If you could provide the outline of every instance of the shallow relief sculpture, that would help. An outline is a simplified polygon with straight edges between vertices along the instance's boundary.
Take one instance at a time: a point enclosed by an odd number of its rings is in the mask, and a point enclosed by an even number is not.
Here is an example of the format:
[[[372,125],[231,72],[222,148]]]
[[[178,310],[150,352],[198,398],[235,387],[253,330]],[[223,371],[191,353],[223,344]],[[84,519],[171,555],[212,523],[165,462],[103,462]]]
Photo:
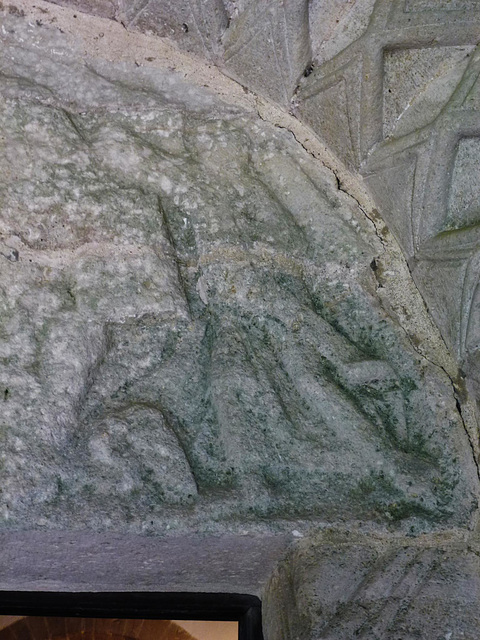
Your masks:
[[[344,0],[278,2],[238,0],[204,2],[203,11],[209,21],[200,20],[198,3],[136,2],[90,2],[86,0],[77,8],[121,22],[127,30],[153,33],[173,39],[182,49],[209,59],[253,91],[276,102],[312,128],[351,170],[362,173],[375,199],[380,215],[401,245],[418,286],[447,344],[452,349],[467,379],[464,384],[478,397],[478,362],[476,236],[478,187],[475,168],[478,162],[478,34],[480,13],[477,0],[450,0],[434,2],[419,0]],[[71,5],[70,0],[63,0],[58,4]]]
[[[208,530],[282,528],[291,518],[321,522],[368,519],[417,531],[469,522],[476,503],[474,470],[468,445],[445,375],[418,355],[375,297],[375,258],[382,250],[373,228],[352,199],[336,189],[336,181],[284,132],[185,84],[172,74],[117,68],[98,61],[80,61],[58,40],[61,63],[42,41],[45,32],[12,19],[3,40],[2,85],[4,151],[2,197],[3,362],[4,524],[11,527],[27,521],[43,526],[122,527],[131,531]]]
[[[266,638],[421,637],[476,637],[477,544],[474,540],[479,475],[462,418],[462,373],[454,379],[426,356],[382,290],[385,279],[401,276],[388,261],[385,240],[337,176],[312,157],[287,131],[186,81],[172,71],[113,64],[83,54],[42,14],[38,23],[8,8],[2,13],[0,111],[0,404],[2,536],[54,529],[62,534],[125,536],[122,549],[148,539],[148,586],[155,585],[154,546],[163,537],[180,552],[182,535],[201,534],[194,547],[209,590],[233,590],[237,587],[211,569],[224,549],[255,546],[266,559],[271,536],[294,532],[300,538],[262,587]],[[172,36],[185,50],[208,57],[249,87],[288,108],[317,132],[352,171],[361,172],[373,192],[380,214],[395,234],[444,337],[453,345],[473,385],[476,347],[475,179],[468,178],[476,162],[476,15],[469,2],[375,2],[351,2],[309,3],[204,3],[210,21],[191,23],[200,10],[196,2],[187,13],[182,3],[82,3],[82,8],[122,22],[125,28]],[[37,574],[44,576],[46,563],[36,562]],[[176,575],[175,589],[190,588]],[[204,540],[215,541],[208,555]],[[417,313],[405,307],[402,318]]]

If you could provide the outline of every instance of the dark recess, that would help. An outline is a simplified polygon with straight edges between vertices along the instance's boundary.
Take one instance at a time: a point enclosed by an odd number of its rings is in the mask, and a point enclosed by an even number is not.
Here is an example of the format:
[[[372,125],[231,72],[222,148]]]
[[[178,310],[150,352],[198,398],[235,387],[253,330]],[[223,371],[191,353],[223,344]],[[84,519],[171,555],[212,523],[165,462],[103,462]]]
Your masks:
[[[261,601],[255,596],[240,594],[173,592],[80,592],[75,593],[57,592],[0,591],[0,614],[4,615],[114,618],[128,618],[194,620],[230,620],[239,622],[239,640],[263,640],[261,617]]]

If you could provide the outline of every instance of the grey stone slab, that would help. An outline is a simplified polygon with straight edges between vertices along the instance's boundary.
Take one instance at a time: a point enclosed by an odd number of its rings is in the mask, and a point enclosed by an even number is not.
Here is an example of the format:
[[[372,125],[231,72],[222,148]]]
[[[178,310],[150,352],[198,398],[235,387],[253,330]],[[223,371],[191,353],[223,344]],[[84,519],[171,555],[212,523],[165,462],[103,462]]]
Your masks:
[[[71,0],[48,0],[55,4],[67,7],[71,7],[76,10],[101,17],[114,19],[118,8],[118,0],[76,0],[72,2]]]
[[[116,17],[128,29],[137,29],[146,33],[152,33],[161,37],[167,37],[177,42],[180,47],[192,53],[202,54],[208,58],[217,56],[221,49],[221,38],[228,26],[228,15],[222,0],[198,0],[180,1],[160,0],[132,2],[128,0],[117,0],[118,6]]]
[[[315,541],[301,540],[280,565],[264,591],[264,625],[266,635],[270,640],[296,638],[316,638],[329,640],[362,637],[366,639],[435,638],[462,638],[474,640],[478,637],[479,613],[479,562],[477,546],[466,546],[462,541],[434,539],[410,540],[388,540],[346,532],[340,533],[332,530],[323,534]]]
[[[59,34],[11,16],[3,24],[1,66],[2,131],[6,141],[1,159],[2,289],[2,515],[4,528],[82,529],[136,533],[271,533],[305,529],[315,523],[362,520],[414,532],[455,525],[470,526],[475,509],[478,478],[449,377],[416,352],[403,330],[377,299],[376,259],[384,250],[374,229],[354,200],[338,190],[336,181],[287,132],[184,82],[177,74],[85,59]]]
[[[340,0],[311,0],[309,7],[309,29],[311,41],[313,65],[318,67],[331,59],[358,39],[367,29],[376,0],[354,0],[347,2]]]
[[[216,537],[196,536],[159,538],[140,536],[125,536],[113,533],[105,535],[82,532],[38,532],[19,531],[12,533],[0,532],[0,591],[64,591],[68,592],[97,591],[231,592],[259,595],[271,572],[292,541],[292,536],[228,536]]]
[[[452,95],[468,65],[474,45],[459,47],[440,47],[416,49],[396,49],[385,53],[383,66],[384,88],[384,136],[400,137],[424,127],[437,118],[440,112]]]
[[[168,38],[175,42],[184,50],[210,58],[217,58],[221,50],[221,39],[229,24],[229,16],[222,0],[191,0],[187,1],[153,0],[80,0],[47,0],[78,11],[118,21],[128,30],[138,30],[142,32]]]

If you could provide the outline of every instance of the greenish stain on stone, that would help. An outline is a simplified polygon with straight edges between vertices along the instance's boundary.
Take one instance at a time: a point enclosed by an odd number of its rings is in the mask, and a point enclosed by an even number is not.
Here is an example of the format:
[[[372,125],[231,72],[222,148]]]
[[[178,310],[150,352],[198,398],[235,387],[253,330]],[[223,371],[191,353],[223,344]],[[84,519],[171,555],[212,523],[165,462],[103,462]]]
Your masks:
[[[67,77],[48,47],[42,54],[42,78],[26,53],[21,74],[30,76],[28,96],[14,67],[8,86],[0,87],[3,115],[0,124],[14,157],[0,157],[0,183],[5,241],[19,247],[19,262],[4,260],[0,273],[5,349],[0,386],[10,390],[4,420],[8,433],[5,447],[8,464],[2,470],[2,505],[17,524],[39,521],[52,528],[69,519],[72,527],[135,531],[239,531],[246,522],[263,530],[288,530],[294,520],[325,522],[368,519],[400,528],[414,526],[419,530],[470,522],[475,479],[464,434],[445,375],[414,351],[402,328],[388,315],[375,294],[376,281],[371,266],[382,249],[374,231],[352,199],[337,190],[331,177],[289,134],[180,81],[175,75],[112,67],[97,61],[87,68],[66,55]]]

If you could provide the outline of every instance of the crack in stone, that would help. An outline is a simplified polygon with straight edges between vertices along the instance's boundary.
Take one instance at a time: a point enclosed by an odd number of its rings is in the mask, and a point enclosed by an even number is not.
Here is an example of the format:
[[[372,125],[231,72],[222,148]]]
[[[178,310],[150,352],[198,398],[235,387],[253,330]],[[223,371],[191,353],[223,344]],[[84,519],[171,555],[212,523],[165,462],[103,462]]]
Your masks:
[[[323,167],[331,172],[336,181],[337,189],[352,198],[365,217],[371,222],[376,236],[382,245],[383,251],[373,259],[376,260],[388,252],[389,245],[388,241],[377,227],[378,222],[361,203],[357,197],[344,187],[338,171],[327,163],[303,143],[292,129],[266,117],[258,106],[258,97],[254,94],[257,107],[257,113],[261,120],[278,128],[289,132],[297,143],[312,157],[321,163]],[[414,351],[422,358],[442,371],[448,379],[452,389],[452,393],[456,408],[471,451],[478,478],[480,481],[480,461],[477,456],[475,445],[462,411],[460,392],[458,382],[449,373],[447,369],[440,363],[433,360],[425,353],[419,350],[408,331],[403,325],[399,319],[398,324],[406,336]],[[424,299],[417,286],[407,260],[404,261],[414,287],[422,302],[425,310],[430,319],[430,314]],[[448,347],[440,333],[439,335],[446,351],[450,353]],[[377,290],[381,286],[377,278]]]
[[[323,145],[320,139],[294,115],[275,105],[270,104],[228,74],[226,70],[216,67],[218,76],[209,78],[208,88],[222,99],[227,97],[221,90],[227,90],[228,95],[227,102],[241,106],[242,102],[239,96],[246,98],[249,105],[262,121],[285,131],[292,135],[295,141],[312,157],[331,173],[336,182],[337,189],[352,198],[366,219],[370,222],[383,250],[374,259],[391,256],[396,261],[401,255],[409,275],[409,279],[430,321],[431,317],[424,299],[420,292],[414,279],[409,265],[402,252],[395,256],[396,247],[384,233],[391,235],[382,219],[375,215],[376,211],[373,207],[365,206],[346,184],[350,174],[353,178],[354,185],[357,177],[349,173],[347,169],[335,168],[335,158],[330,156],[331,164],[327,159],[330,153],[327,148],[320,152],[313,150],[307,143],[309,138],[302,139],[289,124],[294,122],[318,144]],[[479,479],[480,479],[480,470],[477,458],[473,426],[470,430],[461,407],[464,401],[462,387],[457,365],[457,377],[448,372],[448,368],[430,357],[418,348],[407,328],[399,316],[397,324],[405,334],[414,351],[423,359],[442,371],[449,380],[458,413],[468,440]],[[442,343],[442,349],[449,355],[449,350],[440,332],[438,336]],[[193,68],[204,68],[206,64],[193,61]],[[383,301],[379,295],[379,300],[386,313],[390,314]],[[224,89],[219,75],[228,81]],[[200,84],[199,78],[190,78],[193,83]],[[377,277],[376,292],[382,286]],[[346,174],[347,180],[341,180],[342,171]],[[183,53],[182,57],[192,59]],[[75,122],[70,119],[71,123],[75,128]],[[273,115],[268,113],[269,109],[273,111]],[[235,91],[235,85],[239,90]]]

